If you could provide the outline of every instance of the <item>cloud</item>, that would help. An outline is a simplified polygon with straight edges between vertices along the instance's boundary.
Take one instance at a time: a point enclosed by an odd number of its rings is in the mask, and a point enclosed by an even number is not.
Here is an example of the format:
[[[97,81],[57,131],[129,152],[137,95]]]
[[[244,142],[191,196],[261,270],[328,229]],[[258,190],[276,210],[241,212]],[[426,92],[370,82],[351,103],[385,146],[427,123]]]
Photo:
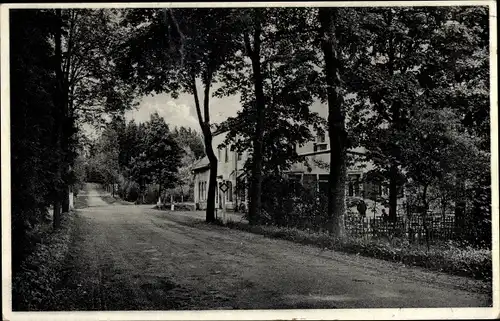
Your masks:
[[[182,94],[176,99],[172,99],[169,94],[160,94],[156,95],[143,97],[137,109],[126,112],[126,121],[133,120],[139,123],[149,121],[150,115],[156,112],[168,123],[170,127],[179,126],[190,127],[200,132],[200,127],[198,121],[193,96],[188,94]],[[219,123],[225,120],[229,117],[236,116],[237,112],[241,107],[239,100],[239,96],[233,96],[221,98],[211,98],[210,107],[210,123]],[[200,103],[203,103],[201,96]]]
[[[134,120],[138,123],[146,122],[150,119],[150,115],[156,112],[162,117],[163,117],[170,127],[180,126],[189,127],[199,130],[199,125],[195,114],[193,114],[190,107],[185,103],[186,101],[182,99],[174,100],[169,95],[163,94],[143,97],[137,109],[127,112],[125,116],[127,120]]]

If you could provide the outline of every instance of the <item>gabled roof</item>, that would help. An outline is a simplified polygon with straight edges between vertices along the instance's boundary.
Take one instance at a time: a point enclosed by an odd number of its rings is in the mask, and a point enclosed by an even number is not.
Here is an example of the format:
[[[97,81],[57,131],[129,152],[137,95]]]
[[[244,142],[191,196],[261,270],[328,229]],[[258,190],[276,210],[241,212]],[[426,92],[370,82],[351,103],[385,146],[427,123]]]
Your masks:
[[[204,157],[198,161],[193,165],[193,171],[197,171],[202,169],[209,168],[209,164],[210,164],[207,156]]]

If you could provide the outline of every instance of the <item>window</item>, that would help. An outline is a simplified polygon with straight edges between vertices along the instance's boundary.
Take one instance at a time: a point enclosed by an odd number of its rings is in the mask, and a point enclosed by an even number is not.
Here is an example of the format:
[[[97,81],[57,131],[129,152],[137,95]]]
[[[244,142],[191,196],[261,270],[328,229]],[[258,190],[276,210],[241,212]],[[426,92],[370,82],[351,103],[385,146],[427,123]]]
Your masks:
[[[316,138],[316,142],[319,143],[325,143],[325,134],[323,133],[319,134],[318,134]]]
[[[242,160],[242,153],[238,152],[237,153],[237,160],[240,161]]]
[[[215,201],[217,204],[218,200],[218,196],[219,190],[218,185],[216,182],[215,195]]]
[[[242,180],[241,180],[238,182],[237,189],[239,192],[239,196],[242,202],[245,202],[245,182]]]
[[[229,148],[225,147],[225,161],[227,164],[228,160],[228,149]]]
[[[217,149],[218,153],[218,161],[221,161],[221,152],[220,148]]]
[[[314,144],[314,151],[323,151],[327,149],[327,145],[325,141],[325,133],[318,133],[316,137],[316,140]]]
[[[201,182],[198,182],[198,200],[201,201],[201,194],[202,196],[201,189]]]
[[[397,197],[400,198],[404,197],[404,193],[403,186],[399,186],[398,189],[397,193]]]
[[[314,151],[323,151],[327,149],[327,144],[325,143],[320,143],[322,144],[316,143],[318,144],[314,144]]]
[[[348,195],[351,196],[360,196],[360,183],[361,175],[359,174],[350,174],[349,176],[348,174],[349,184]]]
[[[228,202],[232,202],[233,200],[233,193],[232,182],[230,181],[226,181],[227,189],[226,199]]]
[[[354,196],[354,185],[352,181],[349,181],[348,186],[348,196],[352,196],[350,197]]]

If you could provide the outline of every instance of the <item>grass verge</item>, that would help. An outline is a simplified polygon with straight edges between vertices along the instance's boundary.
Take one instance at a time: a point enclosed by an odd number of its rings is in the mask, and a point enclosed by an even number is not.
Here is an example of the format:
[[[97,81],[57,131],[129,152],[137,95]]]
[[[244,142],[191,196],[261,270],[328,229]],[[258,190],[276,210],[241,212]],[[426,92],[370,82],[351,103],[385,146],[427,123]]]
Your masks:
[[[55,289],[59,281],[60,276],[59,272],[63,264],[70,245],[71,233],[74,226],[74,212],[63,216],[61,224],[61,228],[56,231],[48,231],[40,243],[36,246],[34,250],[21,264],[19,271],[12,279],[12,307],[13,311],[37,311],[44,310],[44,307],[52,306],[56,300]]]
[[[75,199],[74,205],[75,209],[77,209],[86,208],[88,205],[88,196],[86,195],[78,195]]]
[[[411,245],[406,242],[377,239],[369,239],[349,238],[339,239],[324,233],[314,233],[292,228],[258,225],[253,227],[247,223],[227,221],[224,226],[274,238],[287,240],[302,244],[315,246],[323,248],[396,262],[411,266],[417,266],[450,274],[470,277],[481,280],[492,281],[492,254],[490,250],[484,249],[476,249],[471,247],[461,248],[450,242],[439,246],[431,247],[428,251],[420,246]]]
[[[195,206],[194,205],[184,204],[174,204],[174,211],[193,211],[195,210]],[[169,210],[169,212],[171,208],[171,204],[163,204],[161,205],[155,205],[155,207],[153,208],[160,210]]]
[[[125,201],[117,197],[113,197],[112,195],[102,195],[100,196],[106,203],[110,204],[114,204],[127,205],[132,204],[131,202]]]

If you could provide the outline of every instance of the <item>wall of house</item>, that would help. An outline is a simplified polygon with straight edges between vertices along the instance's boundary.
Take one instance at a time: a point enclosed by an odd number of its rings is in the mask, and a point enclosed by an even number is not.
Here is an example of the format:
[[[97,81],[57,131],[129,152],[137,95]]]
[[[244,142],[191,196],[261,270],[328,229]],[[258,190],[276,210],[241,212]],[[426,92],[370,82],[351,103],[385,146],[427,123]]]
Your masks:
[[[243,153],[239,159],[236,152],[231,152],[229,148],[217,148],[225,140],[226,132],[213,136],[213,147],[218,160],[216,207],[233,210],[243,204],[247,206],[248,194],[240,195],[236,194],[237,177],[242,173],[242,169],[248,156],[248,152]],[[363,200],[367,203],[367,215],[380,216],[384,207],[388,213],[388,208],[374,197],[372,200],[369,195],[376,193],[380,199],[387,196],[387,190],[375,184],[369,184],[364,181],[366,173],[374,168],[371,162],[358,162],[347,168],[348,179],[346,185],[346,195],[348,200],[354,199]],[[316,183],[318,189],[323,188],[327,182],[328,167],[330,154],[323,154],[307,156],[307,164],[298,163],[293,165],[290,172],[301,175],[302,181],[305,175],[307,181]],[[326,127],[324,135],[318,135],[316,139],[296,148],[298,154],[310,153],[317,151],[328,150],[330,146]],[[201,192],[206,194],[208,187],[208,168],[195,175],[195,202],[199,204],[200,209],[206,209],[206,196],[198,199],[198,190],[199,182],[206,182],[206,189]],[[327,106],[316,101],[310,108],[326,119],[328,113]],[[222,182],[230,184],[231,188],[222,195],[219,186]],[[349,151],[356,153],[365,153],[365,148],[359,147]],[[404,203],[404,195],[398,199],[399,205]]]
[[[239,158],[235,151],[231,151],[229,147],[217,148],[225,139],[226,133],[213,136],[213,147],[218,161],[217,178],[216,201],[216,209],[224,209],[232,211],[244,205],[246,208],[247,198],[246,193],[237,193],[237,177],[242,174],[242,170],[245,162],[248,156],[248,152],[244,152]],[[206,209],[206,195],[208,190],[209,168],[195,172],[195,202],[200,210]],[[221,192],[220,185],[223,183],[229,187],[226,192]],[[201,191],[201,195],[206,194],[203,196],[199,197],[198,190],[201,185],[203,189],[204,183],[207,189]]]

